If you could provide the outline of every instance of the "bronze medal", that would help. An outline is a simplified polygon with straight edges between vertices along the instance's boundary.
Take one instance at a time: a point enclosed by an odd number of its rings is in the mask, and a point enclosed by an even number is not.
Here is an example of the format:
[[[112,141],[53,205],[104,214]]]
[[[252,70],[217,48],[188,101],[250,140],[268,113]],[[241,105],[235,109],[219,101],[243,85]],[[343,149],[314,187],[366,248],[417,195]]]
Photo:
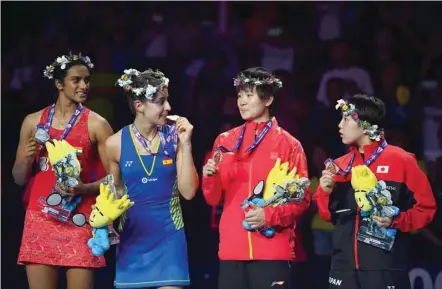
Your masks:
[[[222,152],[220,150],[216,150],[213,155],[213,158],[216,164],[219,164],[222,160]]]

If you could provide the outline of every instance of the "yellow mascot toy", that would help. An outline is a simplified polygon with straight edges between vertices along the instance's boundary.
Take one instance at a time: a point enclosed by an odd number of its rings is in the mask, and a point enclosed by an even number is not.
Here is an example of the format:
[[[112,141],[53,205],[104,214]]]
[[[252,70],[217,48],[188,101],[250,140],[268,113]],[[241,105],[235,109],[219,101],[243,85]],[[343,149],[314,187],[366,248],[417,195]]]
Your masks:
[[[386,250],[391,250],[393,245],[397,229],[389,228],[380,228],[373,220],[373,216],[388,217],[392,218],[399,214],[399,208],[393,205],[390,192],[387,189],[386,183],[383,181],[378,181],[373,172],[365,165],[353,167],[352,172],[351,184],[354,190],[355,201],[360,209],[360,213],[362,218],[358,232],[358,240]]]
[[[97,196],[95,204],[89,218],[89,223],[92,228],[93,238],[89,239],[88,245],[91,249],[94,256],[101,256],[109,249],[111,242],[109,239],[109,227],[113,231],[112,222],[114,221],[135,204],[129,200],[127,194],[120,199],[116,199],[116,190],[113,181],[113,175],[108,175],[103,183],[100,184],[100,194]]]
[[[300,178],[300,176],[296,174],[298,168],[294,167],[289,173],[289,163],[286,162],[281,165],[281,160],[279,157],[268,175],[265,182],[261,180],[255,187],[252,196],[248,198],[242,203],[241,208],[244,210],[257,206],[262,207],[282,205],[289,202],[302,202],[305,195],[305,191],[311,183],[307,178]],[[260,233],[268,238],[272,238],[275,234],[275,229],[271,227],[265,227],[260,229]],[[243,226],[246,230],[255,231],[244,219]]]
[[[354,190],[354,194],[356,202],[361,211],[361,215],[367,215],[372,211],[373,207],[366,194],[375,187],[377,183],[377,178],[369,168],[365,166],[357,166],[352,168],[352,173],[351,184]]]

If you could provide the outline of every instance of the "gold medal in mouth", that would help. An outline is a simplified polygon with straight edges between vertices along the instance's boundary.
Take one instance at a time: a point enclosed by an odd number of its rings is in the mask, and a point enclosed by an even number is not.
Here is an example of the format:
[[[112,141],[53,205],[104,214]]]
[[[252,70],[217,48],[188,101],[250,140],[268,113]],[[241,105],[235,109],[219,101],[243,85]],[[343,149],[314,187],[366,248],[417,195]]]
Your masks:
[[[181,116],[175,115],[167,115],[166,118],[171,121],[176,122],[180,117]]]

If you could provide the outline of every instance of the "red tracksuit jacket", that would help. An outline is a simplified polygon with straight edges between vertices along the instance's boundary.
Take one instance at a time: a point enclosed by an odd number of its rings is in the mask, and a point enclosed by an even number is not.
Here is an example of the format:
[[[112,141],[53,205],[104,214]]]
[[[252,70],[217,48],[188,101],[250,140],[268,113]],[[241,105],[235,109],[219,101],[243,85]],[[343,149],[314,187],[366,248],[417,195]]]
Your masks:
[[[409,243],[409,232],[420,229],[430,223],[436,211],[436,203],[428,179],[420,169],[414,155],[396,146],[387,145],[385,149],[369,167],[379,180],[385,181],[387,188],[391,193],[393,204],[400,209],[399,215],[394,218],[391,227],[398,229],[392,252],[386,251],[364,243],[356,239],[360,224],[360,211],[356,204],[354,197],[354,192],[351,185],[351,172],[346,176],[338,175],[334,176],[335,186],[331,194],[326,193],[319,185],[312,199],[317,202],[319,214],[324,220],[332,222],[335,226],[333,233],[333,251],[331,268],[339,270],[357,269],[368,270],[381,270],[406,269]],[[380,144],[375,142],[364,147],[364,156],[354,146],[349,153],[335,160],[335,162],[341,169],[345,170],[353,154],[355,155],[353,167],[364,164],[364,158],[370,157]]]
[[[277,158],[281,158],[281,163],[289,162],[289,170],[297,166],[297,173],[302,177],[307,177],[307,164],[305,155],[300,142],[280,127],[274,118],[272,126],[262,141],[252,153],[246,153],[247,148],[254,142],[255,136],[261,132],[266,123],[247,122],[243,143],[237,153],[223,153],[221,161],[218,165],[218,172],[212,177],[203,177],[202,188],[204,196],[208,204],[214,206],[224,197],[224,205],[219,227],[220,237],[219,256],[220,260],[294,260],[294,229],[296,218],[308,209],[310,202],[310,193],[307,191],[303,202],[286,204],[281,206],[264,208],[266,226],[275,226],[279,229],[273,238],[266,238],[258,232],[250,232],[244,229],[242,225],[245,215],[240,206],[243,201],[251,195],[256,184],[262,180],[266,180],[268,173],[273,167]],[[237,127],[218,136],[214,143],[213,151],[220,145],[229,149],[233,148],[239,138],[241,127]]]

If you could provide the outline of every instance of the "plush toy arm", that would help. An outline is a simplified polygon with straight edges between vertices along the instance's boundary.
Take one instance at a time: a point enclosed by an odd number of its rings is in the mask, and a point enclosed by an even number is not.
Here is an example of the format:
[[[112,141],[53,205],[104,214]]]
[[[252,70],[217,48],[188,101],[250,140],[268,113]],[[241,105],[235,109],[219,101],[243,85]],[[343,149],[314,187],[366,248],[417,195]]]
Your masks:
[[[110,247],[110,243],[108,237],[109,232],[107,226],[105,226],[101,228],[93,228],[93,238],[89,239],[88,244],[88,246],[91,250],[93,255],[96,256],[102,256]]]

